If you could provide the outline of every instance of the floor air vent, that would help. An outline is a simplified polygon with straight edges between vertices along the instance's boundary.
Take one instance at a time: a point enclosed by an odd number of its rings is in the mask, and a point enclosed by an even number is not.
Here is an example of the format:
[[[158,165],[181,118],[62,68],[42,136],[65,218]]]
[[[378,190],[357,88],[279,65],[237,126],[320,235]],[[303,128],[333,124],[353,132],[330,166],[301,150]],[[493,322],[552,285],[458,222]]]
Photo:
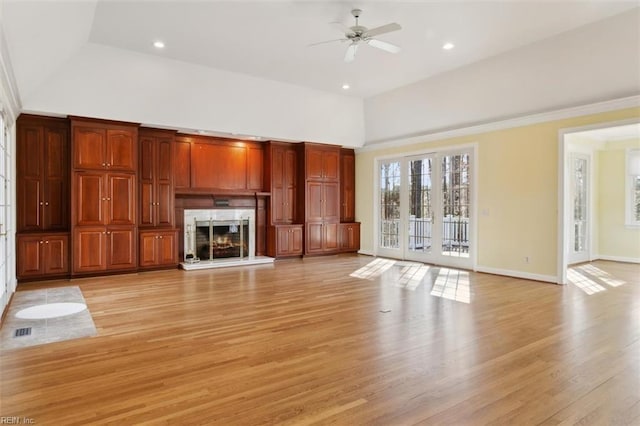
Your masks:
[[[31,331],[32,329],[31,327],[28,327],[24,328],[20,328],[15,330],[14,338],[15,337],[19,337],[31,335]]]

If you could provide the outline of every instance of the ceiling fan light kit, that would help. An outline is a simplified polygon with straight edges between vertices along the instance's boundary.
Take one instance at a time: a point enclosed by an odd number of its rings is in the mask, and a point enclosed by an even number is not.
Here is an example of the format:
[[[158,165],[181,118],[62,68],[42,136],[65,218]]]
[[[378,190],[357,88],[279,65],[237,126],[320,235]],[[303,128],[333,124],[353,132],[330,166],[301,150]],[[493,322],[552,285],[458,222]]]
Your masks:
[[[353,9],[351,13],[355,19],[355,26],[347,27],[338,22],[331,23],[344,33],[344,38],[332,40],[311,44],[311,46],[338,41],[344,42],[346,41],[350,42],[344,57],[344,62],[352,62],[355,58],[359,45],[363,43],[369,46],[391,53],[397,53],[402,49],[395,45],[378,39],[373,37],[399,30],[403,27],[396,23],[391,23],[370,29],[359,24],[359,18],[362,12],[362,9]]]

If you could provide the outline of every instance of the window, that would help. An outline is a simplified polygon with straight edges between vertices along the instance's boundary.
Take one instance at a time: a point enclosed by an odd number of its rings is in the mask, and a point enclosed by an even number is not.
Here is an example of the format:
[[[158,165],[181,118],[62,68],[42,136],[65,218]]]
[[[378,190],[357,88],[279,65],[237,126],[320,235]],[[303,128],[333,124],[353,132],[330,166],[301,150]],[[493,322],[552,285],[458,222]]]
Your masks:
[[[640,227],[640,149],[629,149],[626,153],[626,213],[625,224],[628,226],[636,226]]]

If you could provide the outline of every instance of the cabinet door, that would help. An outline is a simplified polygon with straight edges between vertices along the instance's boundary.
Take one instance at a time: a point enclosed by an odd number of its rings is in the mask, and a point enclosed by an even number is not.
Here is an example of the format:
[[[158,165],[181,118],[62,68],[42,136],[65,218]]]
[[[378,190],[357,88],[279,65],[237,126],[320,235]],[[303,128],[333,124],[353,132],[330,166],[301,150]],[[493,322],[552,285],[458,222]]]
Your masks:
[[[339,240],[338,235],[338,231],[339,223],[324,223],[323,228],[323,251],[339,251],[339,246],[338,242]]]
[[[322,152],[322,161],[323,175],[322,177],[326,180],[333,180],[337,181],[339,178],[340,165],[339,158],[339,152],[336,148],[336,150],[328,150]]]
[[[136,258],[135,229],[133,228],[107,228],[108,251],[107,262],[107,269],[111,270],[120,269],[128,269],[135,268],[137,263]]]
[[[148,182],[142,181],[140,184],[140,220],[139,225],[143,226],[145,225],[150,226],[154,225],[154,219],[155,203],[153,200],[154,186],[152,182]]]
[[[66,274],[69,272],[68,249],[68,236],[47,236],[43,246],[44,268],[44,274]]]
[[[51,230],[63,230],[68,229],[69,196],[68,163],[68,134],[66,129],[62,128],[53,128],[51,129],[45,129],[45,139],[44,156],[45,160],[44,179],[44,229]]]
[[[318,149],[312,148],[308,148],[306,152],[306,179],[321,179],[324,177],[323,166],[323,151]]]
[[[157,144],[157,148],[155,174],[155,205],[156,209],[155,226],[173,226],[174,222],[174,200],[172,176],[172,143],[170,139],[159,138]]]
[[[354,155],[348,154],[343,154],[341,157],[341,172],[340,176],[341,196],[341,216],[340,218],[342,222],[353,222],[355,219],[355,159]]]
[[[139,225],[144,226],[144,225],[151,226],[155,225],[155,219],[154,215],[156,202],[155,199],[155,184],[154,186],[155,174],[154,172],[156,160],[155,137],[141,137],[139,142],[140,144],[140,167],[139,171],[140,189],[140,220]]]
[[[108,189],[107,204],[109,211],[108,223],[112,225],[135,225],[135,175],[124,173],[111,173],[107,175]]]
[[[35,231],[43,229],[42,215],[44,208],[43,180],[44,166],[43,131],[41,126],[32,126],[21,124],[18,130],[18,144],[17,148],[18,160],[17,165],[18,185],[17,190],[18,212],[18,231]]]
[[[323,252],[324,249],[323,244],[323,223],[307,223],[306,226],[307,233],[306,244],[306,252],[310,254]]]
[[[284,156],[284,168],[283,175],[284,179],[283,183],[284,193],[284,208],[283,219],[287,222],[292,222],[296,216],[296,168],[297,156],[295,151],[291,149],[286,149]]]
[[[276,235],[277,241],[276,245],[277,249],[276,256],[286,256],[290,254],[291,250],[290,244],[291,232],[290,228],[285,226],[276,226]]]
[[[333,221],[338,222],[340,215],[339,201],[340,197],[339,190],[339,184],[336,182],[327,182],[322,184],[322,219],[328,221]]]
[[[97,169],[104,170],[106,166],[106,162],[105,155],[107,142],[106,137],[106,132],[104,129],[80,126],[76,126],[73,130],[73,165],[75,168],[88,169]]]
[[[139,238],[140,246],[140,257],[139,262],[140,266],[154,266],[158,263],[157,260],[158,259],[157,250],[158,246],[157,241],[158,237],[157,233],[153,232],[140,232]]]
[[[281,147],[271,147],[272,153],[271,162],[272,160],[271,169],[271,223],[284,223],[286,220],[285,207],[286,203],[285,168],[285,149]]]
[[[106,131],[107,142],[106,145],[106,153],[107,167],[111,170],[135,171],[136,165],[136,146],[135,139],[137,135],[135,130],[123,129],[110,129]]]
[[[303,254],[303,230],[301,226],[297,226],[295,227],[291,227],[290,248],[291,254]]]
[[[320,182],[307,182],[306,201],[306,210],[307,214],[306,221],[322,221],[324,214],[324,202],[323,198],[324,194],[324,184]]]
[[[174,183],[176,188],[190,188],[191,186],[190,182],[191,174],[191,143],[187,141],[175,141],[174,144],[173,169],[174,173]]]
[[[173,265],[177,263],[176,237],[176,233],[172,231],[173,232],[162,232],[158,233],[158,241],[157,239],[158,248],[157,252],[158,254],[157,259],[158,265]]]
[[[261,191],[263,186],[263,159],[264,155],[262,147],[247,146],[247,166],[246,170],[247,174],[247,189]]]
[[[105,227],[87,227],[85,228],[76,228],[73,233],[73,273],[80,273],[104,271],[107,267],[107,237]]]
[[[106,223],[105,212],[105,205],[107,198],[104,192],[104,181],[105,177],[104,173],[98,172],[76,172],[74,177],[75,181],[76,202],[75,209],[75,219],[76,225],[82,226],[93,225],[102,225]]]
[[[41,246],[44,244],[44,239],[40,236],[17,236],[17,277],[20,278],[42,275],[44,270]]]

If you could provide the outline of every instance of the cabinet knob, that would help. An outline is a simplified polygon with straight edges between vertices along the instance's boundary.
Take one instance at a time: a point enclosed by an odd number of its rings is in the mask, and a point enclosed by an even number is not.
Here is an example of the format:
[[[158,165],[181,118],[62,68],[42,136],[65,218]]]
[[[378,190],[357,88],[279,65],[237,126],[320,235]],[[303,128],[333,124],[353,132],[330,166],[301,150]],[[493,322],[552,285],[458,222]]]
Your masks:
[[[40,202],[39,205],[42,206],[43,204],[43,202]]]
[[[106,234],[109,235],[112,233],[109,231],[107,231]]]
[[[102,166],[105,167],[106,167],[106,163],[102,163]]]
[[[106,166],[109,167],[112,165],[109,163],[108,162]]]
[[[43,243],[42,239],[40,242],[39,240],[39,244],[43,244]]]
[[[45,241],[46,244],[50,244],[49,243],[48,239],[47,241]]]
[[[163,236],[159,236],[159,239],[163,239]]]
[[[108,201],[109,201],[112,199],[109,197],[105,199]]]
[[[45,202],[45,206],[48,206],[49,204],[49,202]]]

